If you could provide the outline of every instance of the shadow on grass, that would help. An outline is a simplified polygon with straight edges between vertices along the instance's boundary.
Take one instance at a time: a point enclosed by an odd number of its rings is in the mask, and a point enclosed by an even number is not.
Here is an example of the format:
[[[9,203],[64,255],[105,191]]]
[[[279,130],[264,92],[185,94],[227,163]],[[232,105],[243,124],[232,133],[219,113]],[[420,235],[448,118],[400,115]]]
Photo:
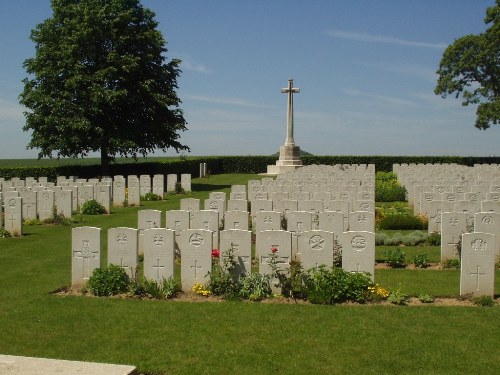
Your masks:
[[[231,185],[224,185],[204,184],[193,184],[192,186],[192,190],[197,192],[200,191],[200,192],[207,191],[215,191],[224,189],[229,188],[231,188]]]

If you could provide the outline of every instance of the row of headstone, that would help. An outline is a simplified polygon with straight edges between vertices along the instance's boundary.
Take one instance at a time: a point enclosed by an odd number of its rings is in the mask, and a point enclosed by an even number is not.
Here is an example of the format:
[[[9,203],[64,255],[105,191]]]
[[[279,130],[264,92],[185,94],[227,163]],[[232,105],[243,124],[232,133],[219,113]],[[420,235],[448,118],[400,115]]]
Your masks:
[[[407,190],[409,204],[413,206],[417,214],[426,215],[429,219],[429,232],[436,231],[441,232],[441,261],[460,258],[460,294],[477,296],[486,295],[494,297],[495,261],[500,258],[500,165],[477,165],[470,167],[453,164],[415,164],[413,165],[394,165],[393,170],[397,175],[400,182]]]
[[[207,283],[207,275],[212,269],[213,232],[204,229],[187,229],[180,232],[181,278],[183,289],[188,291],[196,283]],[[158,282],[174,275],[175,239],[175,231],[163,228],[152,228],[144,231],[144,277]],[[72,228],[72,285],[81,285],[87,281],[92,274],[93,270],[101,266],[101,229],[92,227]],[[346,232],[341,235],[342,267],[350,272],[369,272],[373,280],[375,258],[375,236],[373,232]],[[136,277],[138,262],[139,229],[121,227],[108,229],[108,264],[114,264],[123,268],[130,277]],[[335,241],[333,232],[316,230],[303,232],[295,258],[300,258],[305,269],[323,265],[332,266]],[[256,246],[259,262],[259,273],[271,274],[268,262],[272,249],[276,249],[278,264],[284,268],[289,267],[292,258],[292,233],[285,231],[260,231]],[[250,230],[222,230],[220,234],[221,241],[220,246],[222,256],[227,255],[226,250],[232,250],[235,257],[237,266],[234,272],[238,275],[247,275],[252,272],[251,235]]]
[[[123,176],[116,176],[112,179],[108,178],[98,179],[80,179],[73,177],[68,178],[59,176],[56,184],[48,182],[46,178],[35,179],[30,177],[25,180],[17,178],[10,180],[0,179],[0,198],[4,201],[10,198],[21,197],[23,220],[38,219],[43,220],[51,218],[54,213],[62,214],[66,217],[71,217],[72,212],[89,200],[94,199],[102,205],[108,213],[112,205],[121,206],[128,200],[128,205],[140,205],[140,197],[151,192],[163,197],[164,193],[164,175],[156,175],[152,178],[148,175],[138,176],[128,176],[126,180]],[[167,192],[175,192],[177,184],[177,174],[168,174],[167,179]],[[180,184],[183,191],[191,191],[191,174],[182,174]],[[16,226],[9,225],[10,229]],[[16,227],[16,232],[20,232]]]

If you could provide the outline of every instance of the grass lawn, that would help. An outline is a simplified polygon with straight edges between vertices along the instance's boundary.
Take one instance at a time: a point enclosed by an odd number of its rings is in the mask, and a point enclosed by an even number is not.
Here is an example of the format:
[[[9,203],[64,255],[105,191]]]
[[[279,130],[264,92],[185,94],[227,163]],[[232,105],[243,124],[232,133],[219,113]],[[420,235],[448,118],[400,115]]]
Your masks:
[[[23,238],[0,239],[0,353],[6,354],[128,364],[136,365],[142,373],[154,374],[417,374],[497,373],[500,355],[497,349],[500,329],[500,308],[419,306],[413,307],[378,305],[348,305],[332,306],[239,302],[198,302],[133,300],[76,296],[58,296],[50,293],[71,282],[70,227],[26,226]],[[458,296],[459,272],[452,270],[404,270],[382,269],[376,271],[375,278],[378,283],[391,289],[400,288],[409,294],[427,293],[436,296]],[[113,209],[112,215],[84,218],[84,224],[102,228],[103,250],[108,228],[118,226],[136,226],[138,207]],[[191,197],[206,198],[210,190],[228,191],[231,184],[244,183],[255,175],[219,175],[205,180],[194,179]],[[178,209],[180,196],[169,196],[164,202],[144,202],[140,209],[151,208],[162,210]],[[496,293],[500,293],[500,273],[496,273]],[[428,251],[435,255],[436,248]],[[414,250],[406,246],[407,253]]]

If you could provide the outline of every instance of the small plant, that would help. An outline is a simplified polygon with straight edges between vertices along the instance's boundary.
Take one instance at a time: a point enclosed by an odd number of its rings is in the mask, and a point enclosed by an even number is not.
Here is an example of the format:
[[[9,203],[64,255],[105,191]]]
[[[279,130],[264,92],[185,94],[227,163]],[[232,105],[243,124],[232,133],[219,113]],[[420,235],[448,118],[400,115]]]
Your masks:
[[[428,294],[420,294],[418,297],[419,301],[423,303],[433,303],[435,298]]]
[[[180,281],[172,276],[166,279],[163,279],[161,286],[161,291],[163,295],[164,298],[168,299],[173,298],[179,294],[182,290]]]
[[[38,219],[27,219],[25,220],[24,220],[23,224],[27,226],[42,225],[43,223]]]
[[[10,232],[2,228],[0,228],[0,238],[10,238],[11,236]]]
[[[140,198],[142,199],[140,200],[147,201],[158,201],[162,200],[162,198],[161,196],[151,192],[149,192]]]
[[[105,214],[106,212],[105,208],[99,203],[95,200],[90,200],[83,203],[83,204],[81,208],[81,213],[85,215],[98,215]]]
[[[388,298],[389,294],[388,290],[382,287],[377,284],[373,284],[375,285],[368,287],[368,295],[367,299],[372,302],[380,302]]]
[[[442,268],[445,269],[459,269],[460,267],[460,259],[445,259],[442,263]]]
[[[395,268],[402,268],[406,267],[406,256],[404,252],[399,249],[396,249],[392,250],[388,250],[384,253],[386,261],[389,265],[390,267]]]
[[[430,246],[440,246],[441,244],[441,234],[438,232],[432,232],[427,238],[426,244]]]
[[[210,290],[206,289],[202,283],[195,283],[192,288],[192,290],[195,294],[200,295],[206,297],[210,296],[212,293]]]
[[[333,263],[332,263],[334,267],[341,267],[342,265],[342,247],[341,242],[335,239],[334,241],[333,254]]]
[[[185,194],[185,190],[183,188],[181,183],[179,182],[178,181],[175,185],[175,194]]]
[[[398,288],[398,289],[390,293],[387,300],[391,303],[397,305],[406,305],[409,301],[408,295],[403,292]]]
[[[326,304],[330,305],[343,302],[350,301],[361,303],[369,300],[369,287],[373,286],[369,275],[365,273],[352,273],[339,268],[333,267],[329,269],[324,265],[308,270],[305,279],[305,287],[307,296],[311,303],[320,304]]]
[[[414,255],[412,259],[412,263],[418,268],[427,268],[429,265],[428,258],[427,254],[416,254],[418,255]]]
[[[474,304],[474,305],[486,307],[491,307],[495,306],[496,303],[494,299],[490,296],[486,295],[481,295],[483,296],[479,296],[472,299],[472,301]]]
[[[272,296],[272,291],[270,285],[270,275],[263,275],[259,273],[253,273],[247,276],[246,276],[241,279],[241,287],[239,293],[239,297],[253,301],[260,301],[264,299]]]
[[[104,268],[96,268],[93,272],[87,283],[87,287],[95,296],[109,296],[124,293],[129,289],[130,279],[124,270],[119,266],[111,264]]]
[[[269,256],[268,261],[269,266],[271,269],[271,278],[277,280],[277,284],[276,287],[280,287],[282,295],[295,298],[302,295],[302,268],[300,262],[294,261],[290,262],[290,267],[283,269],[280,265],[282,264],[278,249],[273,247]]]
[[[70,218],[66,218],[64,214],[62,212],[60,213],[57,212],[57,208],[55,206],[53,209],[52,217],[43,221],[43,224],[55,225],[70,226],[71,224],[71,220]]]
[[[222,265],[221,262],[221,252],[217,249],[212,249],[212,271],[208,272],[209,280],[206,287],[215,295],[230,297],[238,296],[240,287],[238,275],[235,275],[234,271],[236,268],[237,262],[234,250],[232,248],[222,253]]]

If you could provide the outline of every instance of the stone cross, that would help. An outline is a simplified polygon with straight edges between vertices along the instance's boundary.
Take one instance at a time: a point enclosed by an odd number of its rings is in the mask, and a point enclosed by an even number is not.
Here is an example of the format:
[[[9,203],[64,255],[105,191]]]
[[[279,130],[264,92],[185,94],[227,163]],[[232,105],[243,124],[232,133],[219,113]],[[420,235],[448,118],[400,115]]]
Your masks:
[[[280,92],[288,94],[287,107],[287,137],[285,142],[285,146],[291,146],[295,145],[293,134],[293,94],[301,92],[299,88],[293,88],[293,79],[288,79],[288,88],[282,88]]]

